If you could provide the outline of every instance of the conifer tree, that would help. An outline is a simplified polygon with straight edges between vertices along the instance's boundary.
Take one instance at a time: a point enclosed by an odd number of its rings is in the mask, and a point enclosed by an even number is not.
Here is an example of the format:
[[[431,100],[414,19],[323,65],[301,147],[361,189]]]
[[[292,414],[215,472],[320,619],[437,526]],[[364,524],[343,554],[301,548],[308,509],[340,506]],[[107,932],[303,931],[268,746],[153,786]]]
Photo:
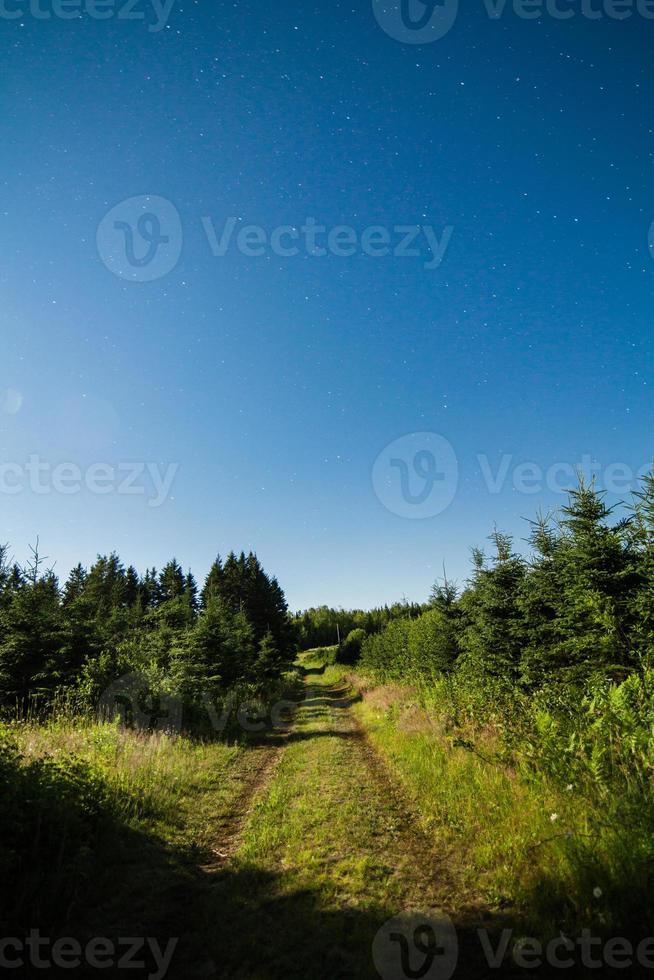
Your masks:
[[[623,522],[612,527],[607,524],[613,509],[605,504],[604,495],[597,491],[593,482],[588,483],[580,477],[579,486],[571,491],[560,521],[561,537],[554,552],[554,572],[558,596],[550,657],[551,669],[559,668],[571,678],[586,676],[594,671],[608,672],[625,668],[631,661],[629,645],[629,594],[636,583],[636,570],[631,550],[626,541],[626,527]]]
[[[37,544],[32,550],[32,560],[23,572],[24,584],[10,594],[8,603],[0,608],[0,694],[5,701],[12,701],[24,708],[32,697],[44,697],[67,677],[67,666],[61,655],[61,642],[62,638],[59,589],[56,577],[51,571],[41,572],[43,561],[39,553]]]
[[[518,595],[526,572],[524,560],[514,552],[511,537],[496,530],[490,537],[495,549],[491,566],[487,567],[484,553],[478,549],[473,549],[473,576],[461,600],[461,607],[465,617],[465,625],[461,638],[461,662],[473,671],[512,681],[518,676],[523,639],[522,620],[518,603]]]
[[[185,588],[185,577],[182,568],[174,558],[164,566],[159,576],[159,589],[158,602],[163,603],[178,598],[184,594]]]
[[[191,571],[190,571],[185,575],[184,588],[184,594],[185,596],[191,611],[192,617],[194,619],[198,611],[199,606],[198,595],[198,589],[196,581]]]
[[[223,576],[223,567],[220,555],[218,555],[213,563],[204,583],[200,598],[200,608],[205,609],[210,599],[221,597],[221,587]]]
[[[627,536],[635,556],[637,571],[637,581],[630,602],[631,635],[634,654],[649,663],[654,662],[654,470],[643,476],[640,489],[635,492],[632,507],[633,517],[627,528]]]

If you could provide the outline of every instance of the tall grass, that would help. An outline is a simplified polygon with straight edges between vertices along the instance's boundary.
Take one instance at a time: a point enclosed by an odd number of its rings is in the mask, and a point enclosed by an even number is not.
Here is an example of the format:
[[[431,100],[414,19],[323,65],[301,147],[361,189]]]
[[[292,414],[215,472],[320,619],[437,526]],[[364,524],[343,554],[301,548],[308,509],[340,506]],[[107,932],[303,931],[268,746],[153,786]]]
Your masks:
[[[0,923],[29,928],[42,925],[53,928],[74,916],[83,903],[90,881],[107,870],[126,835],[151,839],[180,848],[198,843],[211,828],[208,800],[214,804],[232,790],[232,766],[241,749],[219,743],[201,743],[182,736],[126,730],[114,724],[62,714],[53,716],[45,723],[26,721],[0,725]]]
[[[617,928],[638,933],[652,926],[651,903],[654,863],[654,672],[645,671],[618,685],[596,680],[582,692],[542,692],[533,698],[490,684],[484,691],[478,677],[471,685],[452,677],[409,685],[369,685],[358,711],[372,738],[415,799],[425,827],[451,849],[468,889],[490,905],[514,909],[531,928],[544,935],[591,926],[598,930]]]

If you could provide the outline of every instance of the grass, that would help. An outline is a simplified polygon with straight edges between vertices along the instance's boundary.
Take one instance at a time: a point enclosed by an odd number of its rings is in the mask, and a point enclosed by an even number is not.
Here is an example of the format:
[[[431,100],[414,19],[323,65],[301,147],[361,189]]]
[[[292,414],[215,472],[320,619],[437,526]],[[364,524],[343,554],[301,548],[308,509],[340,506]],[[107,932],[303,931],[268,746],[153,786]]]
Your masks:
[[[462,892],[478,889],[483,905],[512,912],[531,934],[550,937],[565,929],[576,935],[585,926],[600,934],[612,927],[643,933],[652,926],[647,898],[651,883],[651,843],[644,831],[620,819],[620,798],[603,808],[578,785],[563,786],[527,762],[518,744],[509,753],[499,732],[488,726],[463,732],[450,729],[437,688],[424,690],[398,685],[371,686],[369,679],[356,678],[365,695],[355,710],[370,739],[412,799],[424,829],[446,848],[461,876]]]
[[[357,695],[343,679],[342,668],[320,663],[320,654],[312,653],[302,660],[308,670],[307,695],[297,714],[295,726],[269,785],[255,802],[233,859],[216,880],[205,914],[207,922],[215,922],[212,961],[220,966],[220,975],[248,980],[362,977],[378,977],[371,953],[374,937],[384,922],[408,909],[431,911],[449,906],[455,893],[442,859],[416,829],[412,817],[356,725],[350,709]]]
[[[48,758],[58,759],[73,758],[85,763],[101,777],[111,798],[111,811],[117,822],[136,830],[146,827],[171,844],[182,845],[198,840],[198,833],[206,824],[206,817],[229,798],[237,778],[236,763],[243,749],[217,742],[199,742],[187,737],[156,733],[145,733],[122,728],[116,723],[105,723],[83,718],[58,718],[41,725],[16,725],[11,727],[25,761]]]
[[[59,716],[44,724],[26,723],[0,727],[0,894],[15,930],[46,926],[51,935],[154,936],[163,948],[171,937],[182,937],[168,979],[218,976],[235,980],[339,980],[376,977],[372,943],[382,924],[406,911],[447,912],[458,926],[462,957],[457,976],[479,977],[479,944],[471,930],[482,921],[494,930],[509,924],[530,935],[550,936],[566,926],[609,929],[615,909],[627,910],[636,929],[645,901],[638,870],[651,866],[647,841],[635,837],[632,827],[616,828],[615,812],[599,815],[581,783],[570,790],[524,764],[519,748],[509,751],[494,726],[452,729],[435,686],[422,691],[402,685],[374,685],[313,650],[300,659],[306,687],[290,733],[269,732],[260,744],[234,746],[159,733],[139,733],[95,720]],[[630,907],[624,881],[635,891]]]
[[[4,802],[0,799],[0,867],[3,873],[0,888],[0,923],[20,936],[37,927],[52,935],[75,935],[81,939],[93,935],[159,935],[164,941],[193,926],[174,910],[176,898],[195,882],[200,864],[211,859],[211,848],[223,822],[228,820],[249,777],[249,769],[257,754],[220,743],[200,743],[184,737],[139,733],[91,720],[59,718],[42,725],[26,724],[3,726],[0,735],[0,780]]]

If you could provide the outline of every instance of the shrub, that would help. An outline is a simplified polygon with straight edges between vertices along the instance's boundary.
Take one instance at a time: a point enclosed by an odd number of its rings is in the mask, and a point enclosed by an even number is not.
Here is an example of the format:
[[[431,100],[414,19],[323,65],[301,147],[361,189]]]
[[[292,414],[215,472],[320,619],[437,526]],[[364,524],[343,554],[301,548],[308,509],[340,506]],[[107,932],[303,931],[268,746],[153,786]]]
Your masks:
[[[351,630],[339,647],[337,658],[338,662],[345,664],[354,664],[359,658],[361,653],[362,645],[366,638],[366,633],[364,629],[359,628]]]
[[[19,916],[35,924],[49,925],[57,919],[73,898],[80,881],[90,874],[94,847],[102,826],[110,821],[110,793],[103,775],[93,764],[72,757],[28,759],[20,754],[16,740],[6,728],[0,728],[0,922],[6,927],[11,926],[11,916]]]

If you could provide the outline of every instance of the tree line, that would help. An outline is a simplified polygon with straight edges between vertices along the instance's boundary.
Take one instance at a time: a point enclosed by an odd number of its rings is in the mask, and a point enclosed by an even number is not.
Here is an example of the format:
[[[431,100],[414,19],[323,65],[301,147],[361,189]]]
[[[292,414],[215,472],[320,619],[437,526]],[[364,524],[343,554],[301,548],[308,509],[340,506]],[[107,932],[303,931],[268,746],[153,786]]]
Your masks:
[[[627,511],[618,519],[594,484],[581,481],[559,513],[538,515],[530,524],[528,556],[516,552],[512,538],[496,529],[490,534],[491,554],[473,547],[471,576],[462,590],[445,579],[434,587],[429,609],[415,620],[399,619],[363,641],[362,665],[389,678],[455,675],[475,683],[483,679],[499,680],[526,690],[547,686],[570,687],[596,677],[619,681],[643,664],[651,664],[654,651],[654,474],[646,476]]]
[[[294,619],[298,643],[301,649],[312,649],[322,647],[328,647],[344,642],[350,633],[361,630],[366,634],[378,633],[389,623],[396,618],[415,619],[429,608],[429,603],[420,604],[404,601],[367,610],[354,609],[350,610],[333,608],[324,605],[297,612]]]
[[[150,691],[180,698],[189,705],[220,697],[235,684],[249,684],[253,689],[279,677],[295,657],[295,635],[284,594],[276,578],[267,575],[255,554],[230,553],[224,561],[217,557],[200,589],[193,575],[172,558],[160,571],[150,568],[141,576],[132,565],[125,567],[116,553],[99,557],[89,569],[77,564],[62,586],[53,570],[47,568],[36,544],[26,567],[11,561],[8,546],[0,546],[0,707],[24,710],[28,704],[48,705],[59,691],[73,692],[92,704],[113,681],[127,674],[138,673]]]

